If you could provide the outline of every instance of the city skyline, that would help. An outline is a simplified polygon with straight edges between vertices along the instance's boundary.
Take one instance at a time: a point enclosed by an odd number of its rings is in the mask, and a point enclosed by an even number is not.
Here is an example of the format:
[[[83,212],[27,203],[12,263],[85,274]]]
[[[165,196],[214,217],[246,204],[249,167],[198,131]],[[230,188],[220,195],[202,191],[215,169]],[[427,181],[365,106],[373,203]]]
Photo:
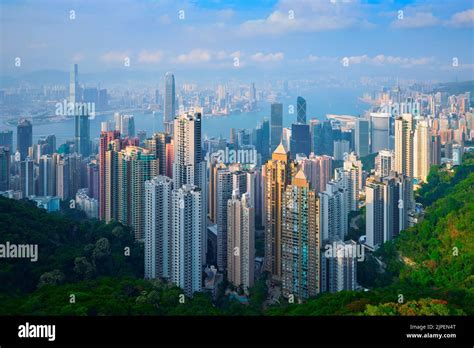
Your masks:
[[[236,340],[296,343],[300,334],[289,334],[279,324],[296,323],[298,332],[324,333],[310,343],[381,343],[385,337],[401,341],[436,338],[440,343],[464,341],[468,326],[463,319],[474,314],[472,279],[474,260],[474,40],[474,10],[472,1],[284,0],[241,1],[235,0],[146,1],[108,0],[97,2],[54,0],[4,0],[0,6],[1,31],[0,86],[0,318],[18,316],[49,318],[52,328],[61,317],[96,316],[98,321],[76,321],[92,328],[72,327],[73,332],[92,332],[102,326],[110,341],[129,336],[135,343],[148,336],[157,344],[169,336],[174,342],[203,340],[226,344],[231,331],[241,330]],[[167,331],[169,322],[183,326],[184,336],[156,335]],[[109,331],[99,318],[121,316],[113,331]],[[69,317],[66,324],[58,325],[58,342],[68,335]],[[431,325],[433,316],[444,316],[443,325]],[[243,330],[223,317],[248,323]],[[408,316],[407,320],[384,321],[387,316]],[[139,316],[139,329],[126,317]],[[20,344],[25,338],[19,325],[17,334]],[[375,323],[357,318],[375,315]],[[311,316],[331,316],[317,321]]]

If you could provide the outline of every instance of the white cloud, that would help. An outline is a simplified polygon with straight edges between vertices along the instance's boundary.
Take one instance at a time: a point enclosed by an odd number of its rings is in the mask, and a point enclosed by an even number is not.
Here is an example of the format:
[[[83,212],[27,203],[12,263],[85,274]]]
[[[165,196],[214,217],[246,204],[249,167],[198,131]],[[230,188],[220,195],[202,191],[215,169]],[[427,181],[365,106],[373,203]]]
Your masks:
[[[408,16],[404,14],[403,18],[394,20],[390,25],[394,28],[406,29],[411,28],[420,28],[434,26],[440,24],[440,20],[436,17],[430,12],[416,12],[414,15]]]
[[[342,58],[340,62],[343,64],[345,58],[347,58],[349,65],[366,64],[378,66],[396,65],[405,68],[410,68],[410,67],[426,65],[434,63],[434,57],[426,57],[416,58],[410,57],[388,56],[380,54],[371,58],[367,55],[351,56]]]
[[[112,63],[123,62],[126,57],[129,57],[129,53],[128,51],[124,52],[110,51],[105,53],[101,56],[101,60],[107,63]]]
[[[277,6],[276,10],[263,19],[248,20],[241,25],[241,32],[245,35],[268,34],[281,34],[293,32],[312,32],[342,29],[354,26],[361,28],[366,28],[374,26],[363,17],[358,1],[335,1],[332,3],[328,1],[302,0],[282,0]]]
[[[320,62],[336,62],[339,60],[335,57],[319,56],[318,56],[310,54],[306,59],[306,61],[311,63]]]
[[[474,9],[471,9],[460,12],[454,14],[449,21],[447,21],[446,25],[456,27],[473,27],[474,25]]]
[[[186,54],[177,55],[176,60],[179,63],[191,64],[198,63],[209,62],[211,59],[211,52],[207,50],[195,49]]]
[[[163,57],[163,52],[158,50],[156,51],[150,51],[144,50],[140,52],[138,57],[138,61],[142,63],[157,63],[161,61]]]
[[[284,59],[284,54],[281,52],[264,54],[260,52],[258,52],[250,57],[253,61],[261,63],[271,62],[275,62],[280,61]]]

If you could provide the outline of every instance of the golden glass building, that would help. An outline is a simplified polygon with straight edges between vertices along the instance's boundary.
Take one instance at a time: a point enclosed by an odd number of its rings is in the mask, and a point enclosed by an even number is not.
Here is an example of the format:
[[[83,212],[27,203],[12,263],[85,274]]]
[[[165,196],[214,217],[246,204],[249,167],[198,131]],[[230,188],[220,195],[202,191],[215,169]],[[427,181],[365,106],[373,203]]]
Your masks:
[[[310,189],[310,185],[302,169],[294,177],[291,185],[288,185],[283,195],[282,224],[282,234],[281,238],[282,244],[282,295],[287,298],[293,296],[299,300],[303,300],[316,295],[319,293],[319,263],[320,246],[319,225],[319,201],[316,192]]]
[[[269,272],[274,280],[281,280],[281,239],[282,221],[281,217],[282,213],[282,199],[286,186],[290,184],[292,175],[295,170],[296,166],[290,159],[290,154],[281,142],[272,154],[272,159],[267,162],[264,167],[265,177],[264,187],[265,221],[265,270]]]

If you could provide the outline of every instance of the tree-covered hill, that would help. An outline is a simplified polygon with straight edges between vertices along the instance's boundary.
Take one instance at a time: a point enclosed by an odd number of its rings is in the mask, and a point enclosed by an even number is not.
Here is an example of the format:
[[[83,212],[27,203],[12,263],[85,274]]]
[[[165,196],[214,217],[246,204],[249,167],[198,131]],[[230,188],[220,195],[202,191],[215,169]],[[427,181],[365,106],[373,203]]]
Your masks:
[[[108,224],[94,220],[90,221],[77,221],[71,218],[56,213],[50,214],[43,210],[36,208],[30,201],[17,201],[0,197],[0,244],[38,244],[38,259],[34,263],[30,259],[8,258],[0,259],[0,293],[7,293],[30,292],[45,284],[58,284],[96,278],[102,276],[126,276],[141,277],[143,273],[143,247],[135,242],[128,228],[116,223]]]

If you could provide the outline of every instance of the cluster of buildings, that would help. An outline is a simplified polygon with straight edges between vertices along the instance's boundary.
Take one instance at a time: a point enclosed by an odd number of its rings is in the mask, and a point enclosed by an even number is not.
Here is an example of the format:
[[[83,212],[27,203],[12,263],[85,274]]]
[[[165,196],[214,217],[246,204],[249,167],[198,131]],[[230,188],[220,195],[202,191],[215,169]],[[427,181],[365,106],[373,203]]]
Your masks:
[[[230,129],[230,139],[202,139],[202,114],[192,108],[179,113],[176,107],[175,79],[171,72],[165,75],[163,130],[147,137],[145,132],[135,132],[133,115],[116,114],[114,122],[103,122],[98,144],[91,143],[88,112],[75,115],[75,140],[57,147],[54,134],[32,144],[32,124],[22,119],[17,128],[17,149],[13,154],[12,131],[0,132],[0,194],[12,198],[30,198],[50,211],[59,209],[59,201],[67,201],[70,206],[84,211],[88,217],[110,222],[116,221],[131,227],[136,240],[145,244],[145,279],[161,278],[176,284],[189,296],[201,291],[215,291],[222,277],[245,292],[253,286],[257,274],[266,271],[286,299],[295,298],[302,301],[319,293],[357,289],[357,262],[363,260],[364,250],[373,250],[416,221],[417,211],[413,191],[427,179],[430,166],[447,162],[460,163],[465,141],[474,138],[474,118],[470,110],[469,95],[444,97],[443,94],[406,96],[403,103],[400,89],[384,93],[382,99],[388,103],[401,103],[400,111],[374,109],[363,117],[331,116],[324,120],[306,119],[306,99],[299,97],[296,102],[296,121],[288,128],[283,127],[283,104],[272,103],[269,119],[264,119],[254,130]],[[354,216],[365,205],[366,237],[355,242],[349,238],[349,216]],[[77,65],[71,72],[70,103],[78,103]],[[363,169],[361,158],[376,153],[374,170]],[[257,234],[263,239],[263,261],[255,257]],[[221,90],[219,106],[226,108],[226,92]],[[414,103],[421,107],[408,110],[406,106]],[[249,99],[256,101],[255,85]]]

